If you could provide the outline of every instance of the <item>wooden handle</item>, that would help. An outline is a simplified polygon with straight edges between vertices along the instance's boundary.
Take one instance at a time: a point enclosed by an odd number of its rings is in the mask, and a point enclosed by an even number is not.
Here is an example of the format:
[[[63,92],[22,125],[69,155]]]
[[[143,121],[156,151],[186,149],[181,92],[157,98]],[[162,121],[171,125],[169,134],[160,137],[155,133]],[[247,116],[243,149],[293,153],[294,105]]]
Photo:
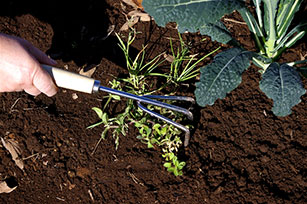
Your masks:
[[[54,79],[57,86],[60,87],[72,90],[88,93],[94,93],[92,92],[98,90],[97,86],[97,82],[99,84],[100,82],[94,79],[78,74],[62,69],[54,67],[47,65],[41,65],[53,78]]]

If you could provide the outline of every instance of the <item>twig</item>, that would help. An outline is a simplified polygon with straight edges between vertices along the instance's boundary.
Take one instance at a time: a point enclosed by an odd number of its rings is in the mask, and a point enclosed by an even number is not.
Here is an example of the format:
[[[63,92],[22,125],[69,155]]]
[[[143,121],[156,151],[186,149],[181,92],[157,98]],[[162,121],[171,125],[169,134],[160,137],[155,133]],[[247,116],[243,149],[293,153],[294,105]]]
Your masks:
[[[17,105],[18,101],[22,99],[23,98],[18,98],[18,100],[17,98],[13,104],[10,109],[10,113],[14,112],[18,112],[20,110],[16,110],[13,108]],[[42,109],[46,109],[49,107],[47,106],[43,107],[39,107],[31,108],[24,108],[21,110],[26,111],[32,110],[39,109],[41,108]]]
[[[13,109],[16,105],[20,99],[23,99],[21,98],[17,98],[13,104],[10,109],[10,113],[14,111],[19,111],[17,110],[13,110]]]
[[[90,197],[93,202],[94,200],[94,198],[90,189],[88,191]]]
[[[25,108],[22,110],[26,111],[38,109],[48,109],[48,106],[44,106],[46,107],[42,107],[30,108]]]
[[[98,147],[98,146],[103,138],[104,137],[100,137],[99,141],[97,142],[94,149],[91,154],[92,156],[94,154]]]
[[[228,18],[224,18],[225,21],[227,21],[239,24],[246,25],[246,23],[244,22],[239,21],[232,19]]]
[[[178,38],[166,37],[162,37],[169,40],[178,41],[180,41],[180,39]]]
[[[61,201],[65,202],[65,199],[64,199],[57,197],[55,198]]]
[[[91,154],[92,156],[94,154],[97,149],[99,144],[100,144],[101,140],[105,138],[101,136],[99,140],[96,144],[94,149]],[[108,130],[111,129],[119,128],[119,126],[110,126],[109,125]]]
[[[141,182],[140,181],[133,173],[127,172],[127,173],[135,183],[140,185],[143,186],[145,185]]]
[[[31,158],[39,155],[39,153],[35,153],[35,154],[29,156],[25,158],[22,158],[22,160],[25,160],[23,161],[30,159]]]

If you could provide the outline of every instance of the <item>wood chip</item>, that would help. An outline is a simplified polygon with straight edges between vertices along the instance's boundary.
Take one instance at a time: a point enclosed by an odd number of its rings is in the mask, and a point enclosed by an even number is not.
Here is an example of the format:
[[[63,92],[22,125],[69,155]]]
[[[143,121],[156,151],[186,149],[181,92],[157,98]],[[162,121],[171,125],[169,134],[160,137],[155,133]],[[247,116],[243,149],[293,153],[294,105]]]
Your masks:
[[[12,139],[10,139],[4,140],[1,136],[1,140],[4,147],[8,150],[11,155],[13,160],[18,167],[22,170],[24,169],[24,165],[23,161],[19,156],[21,153],[18,143]]]
[[[165,59],[167,61],[171,63],[174,61],[175,57],[172,55],[168,54],[164,53],[166,54],[163,54],[163,56]]]
[[[127,20],[127,21],[120,29],[120,31],[125,31],[129,29],[130,28],[131,28],[136,24],[141,21],[151,21],[153,18],[146,13],[142,12],[138,10],[135,10],[128,13],[129,14],[127,15],[131,17],[131,18]]]
[[[143,9],[142,2],[142,0],[121,0],[128,5],[132,6],[135,10],[136,9],[138,8]]]
[[[133,0],[133,1],[138,7],[139,8],[143,9],[142,2],[142,0]]]
[[[139,23],[139,18],[137,17],[130,17],[132,18],[128,20],[120,29],[120,31],[126,31],[130,28],[134,26],[138,21]]]
[[[75,93],[73,93],[72,96],[73,100],[74,100],[78,99],[78,95]]]
[[[108,34],[101,39],[101,40],[105,40],[111,35],[115,28],[115,25],[110,25],[108,28],[107,33]]]
[[[88,191],[90,197],[93,202],[94,200],[94,198],[90,189]]]
[[[79,177],[84,178],[90,174],[92,172],[88,169],[83,167],[78,167],[76,171],[76,175]]]
[[[11,188],[8,186],[6,181],[2,181],[1,183],[0,181],[0,193],[9,193],[16,189],[18,187],[16,186],[12,188]]]
[[[128,16],[135,17],[139,17],[139,21],[145,21],[143,22],[149,21],[153,20],[152,19],[151,15],[150,17],[149,14],[146,13],[138,10],[134,10],[130,12],[129,11]]]
[[[91,77],[93,75],[97,68],[97,65],[92,64],[94,65],[89,65],[82,68],[79,72],[79,74],[84,76]]]

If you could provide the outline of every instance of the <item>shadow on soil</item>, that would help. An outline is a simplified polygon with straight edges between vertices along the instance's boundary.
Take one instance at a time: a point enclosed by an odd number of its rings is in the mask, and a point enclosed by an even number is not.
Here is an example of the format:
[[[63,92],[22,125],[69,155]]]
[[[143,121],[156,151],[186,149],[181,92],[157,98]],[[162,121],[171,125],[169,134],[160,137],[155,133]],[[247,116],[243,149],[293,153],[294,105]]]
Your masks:
[[[126,67],[124,56],[118,45],[118,39],[113,35],[109,36],[108,38],[104,39],[107,35],[109,26],[118,21],[116,19],[123,15],[116,8],[112,8],[104,1],[97,1],[93,0],[87,1],[61,1],[57,0],[53,1],[14,1],[6,1],[2,3],[0,10],[2,16],[7,16],[11,18],[27,14],[30,14],[42,21],[50,24],[54,32],[54,35],[52,41],[52,47],[46,52],[54,59],[63,60],[64,62],[73,61],[79,66],[85,65],[98,64],[100,63],[102,58],[105,58],[122,67]],[[147,54],[150,58],[151,53],[150,50],[154,51],[154,46],[158,46],[159,42],[151,42],[152,44]],[[131,46],[130,52],[131,56],[136,56],[140,49],[136,49]],[[151,41],[151,33],[150,31],[144,43],[145,44]],[[110,22],[108,12],[117,13]],[[119,30],[120,25],[116,25],[115,31]],[[150,26],[153,30],[156,26]]]
[[[29,2],[23,1],[6,1],[1,7],[3,8],[2,15],[8,16],[12,18],[26,14],[31,14],[40,20],[50,24],[54,32],[52,47],[48,52],[51,57],[65,61],[73,60],[78,65],[99,63],[102,55],[111,58],[115,58],[110,49],[110,45],[115,44],[117,39],[111,38],[105,41],[100,40],[106,36],[109,23],[106,13],[108,6],[104,1],[56,1],[33,1]]]

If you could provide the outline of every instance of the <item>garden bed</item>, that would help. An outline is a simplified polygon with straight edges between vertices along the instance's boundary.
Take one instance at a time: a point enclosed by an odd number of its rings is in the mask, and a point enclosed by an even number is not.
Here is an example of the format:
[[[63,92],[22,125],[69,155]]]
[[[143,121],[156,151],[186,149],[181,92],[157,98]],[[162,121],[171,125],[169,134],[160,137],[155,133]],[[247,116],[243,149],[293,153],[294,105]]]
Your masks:
[[[17,189],[8,194],[0,194],[0,203],[175,203],[307,203],[306,193],[307,99],[306,94],[301,97],[302,102],[292,108],[292,114],[286,117],[277,117],[271,111],[272,103],[259,88],[260,75],[255,65],[243,74],[242,83],[223,100],[218,100],[214,105],[201,108],[196,105],[193,110],[194,116],[192,134],[189,146],[180,150],[179,157],[186,162],[182,176],[176,177],[165,169],[159,148],[149,149],[136,138],[138,131],[130,125],[128,135],[120,137],[120,145],[116,151],[111,133],[101,142],[93,155],[91,154],[103,130],[103,126],[92,129],[85,128],[97,121],[97,115],[90,108],[103,106],[105,93],[89,95],[68,90],[60,89],[57,95],[51,98],[41,95],[33,97],[23,93],[0,93],[0,136],[15,139],[22,149],[22,157],[26,158],[24,172],[18,168],[4,148],[0,148],[0,176],[1,180],[11,177],[15,178],[18,185]],[[43,2],[43,10],[36,9],[35,5],[10,1],[1,6],[0,19],[0,32],[25,38],[57,61],[59,67],[65,67],[74,73],[85,67],[97,67],[93,77],[100,80],[104,86],[109,86],[109,81],[126,73],[125,60],[122,52],[117,45],[118,41],[114,33],[104,40],[109,26],[114,25],[116,33],[126,21],[125,14],[131,7],[123,8],[120,0],[105,0],[70,4],[62,1]],[[165,28],[159,27],[152,21],[139,23],[134,26],[139,33],[132,47],[132,52],[136,53],[148,44],[147,57],[152,58],[165,51],[170,51],[169,38],[178,39],[178,32],[171,23]],[[207,37],[196,34],[183,34],[183,40],[192,44],[191,53],[204,56],[221,45]],[[246,48],[250,50],[251,35],[239,15],[235,13],[223,20],[234,35]],[[300,60],[307,55],[306,36],[293,47],[284,53],[281,60]],[[193,81],[189,87],[178,92],[178,95],[193,96],[195,87]],[[113,102],[108,112],[114,114],[123,108],[124,102]],[[200,65],[205,65],[212,61],[214,54],[203,61]],[[307,79],[302,77],[305,90],[307,88]],[[222,50],[227,47],[222,44]]]

